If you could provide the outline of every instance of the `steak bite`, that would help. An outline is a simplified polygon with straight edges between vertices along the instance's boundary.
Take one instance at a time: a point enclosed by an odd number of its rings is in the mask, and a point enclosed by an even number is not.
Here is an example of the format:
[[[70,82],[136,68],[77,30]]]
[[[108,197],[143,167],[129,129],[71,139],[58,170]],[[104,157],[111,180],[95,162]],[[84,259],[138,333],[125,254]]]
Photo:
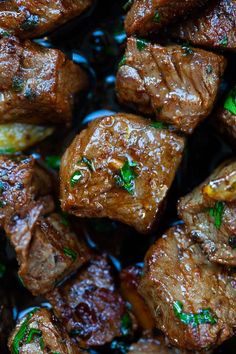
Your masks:
[[[152,44],[140,39],[132,38],[128,38],[127,47],[123,63],[118,70],[116,88],[119,101],[124,104],[136,109],[144,113],[155,115],[156,119],[171,124],[177,129],[187,133],[192,133],[195,127],[205,118],[210,114],[217,96],[220,82],[226,63],[225,59],[219,55],[199,49],[194,49],[187,46],[171,45],[164,47],[157,44]]]
[[[173,28],[171,32],[175,38],[177,37],[198,46],[204,46],[212,48],[236,51],[236,0],[214,0],[210,1],[209,5],[198,13],[189,18]]]
[[[111,341],[116,337],[122,335],[122,322],[123,316],[127,316],[124,302],[119,294],[116,290],[111,268],[105,256],[101,257],[96,257],[90,261],[87,265],[82,268],[76,276],[63,285],[57,288],[46,296],[47,300],[51,303],[57,316],[61,319],[70,335],[76,339],[80,347],[87,348],[87,347],[100,346]]]
[[[79,242],[76,235],[71,231],[69,227],[63,225],[60,215],[56,214],[52,214],[54,207],[54,203],[51,196],[52,190],[52,183],[51,178],[36,162],[32,157],[29,158],[0,156],[0,186],[1,190],[0,203],[1,207],[0,212],[0,225],[4,230],[15,250],[20,267],[19,273],[25,286],[35,295],[42,294],[54,288],[56,283],[75,270],[87,260],[88,256],[87,252],[83,244]]]
[[[9,0],[0,2],[0,36],[15,35],[22,38],[29,38],[38,37],[48,32],[65,23],[75,17],[78,16],[92,5],[93,0],[72,1],[70,0],[40,0],[40,4],[38,0],[25,1],[27,0]]]
[[[231,161],[220,166],[210,177],[194,190],[186,196],[182,198],[179,203],[178,209],[180,217],[185,221],[190,235],[194,242],[198,242],[211,261],[231,266],[236,266],[236,161]]]
[[[126,114],[115,114],[117,115],[100,118],[94,121],[76,137],[62,158],[60,175],[61,179],[61,193],[62,209],[79,217],[106,217],[118,220],[134,227],[140,232],[144,233],[150,230],[161,207],[174,178],[176,171],[181,160],[185,140],[169,130],[152,128],[150,121],[137,116]]]
[[[150,248],[145,258],[145,266],[144,273],[139,290],[146,300],[155,318],[157,327],[163,331],[170,341],[172,345],[185,349],[192,350],[198,350],[209,349],[219,345],[227,339],[233,336],[236,325],[236,313],[235,309],[236,289],[236,274],[226,272],[228,271],[219,265],[209,262],[202,252],[199,246],[190,240],[187,235],[187,231],[184,226],[177,226],[172,228]]]
[[[148,33],[159,29],[171,23],[180,17],[190,13],[196,8],[202,5],[208,1],[206,0],[143,0],[134,0],[133,4],[125,19],[125,29],[128,35],[137,34],[143,36],[147,35]]]
[[[229,93],[224,103],[224,105],[219,111],[217,115],[220,126],[223,130],[224,131],[235,140],[236,140],[236,84],[235,86]]]
[[[82,352],[71,340],[65,330],[50,310],[36,308],[25,316],[17,325],[9,340],[9,350],[13,353],[36,354],[56,353],[71,354],[78,354]]]
[[[34,124],[42,124],[46,123],[57,124],[70,124],[72,118],[73,102],[73,96],[80,91],[85,89],[87,84],[87,79],[85,74],[78,65],[67,59],[65,55],[59,50],[44,48],[29,41],[21,41],[12,36],[11,38],[4,38],[0,40],[0,89],[1,93],[0,112],[0,123],[7,123],[13,121]]]

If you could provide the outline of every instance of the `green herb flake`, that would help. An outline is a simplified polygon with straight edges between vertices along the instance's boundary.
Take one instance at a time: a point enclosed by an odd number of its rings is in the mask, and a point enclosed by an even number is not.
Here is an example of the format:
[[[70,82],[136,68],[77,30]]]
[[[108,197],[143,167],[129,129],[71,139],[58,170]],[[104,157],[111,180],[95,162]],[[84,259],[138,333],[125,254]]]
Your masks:
[[[47,166],[48,167],[55,170],[59,170],[60,168],[61,161],[61,157],[56,155],[50,155],[45,158],[45,162]]]
[[[223,46],[223,47],[227,47],[228,45],[228,39],[227,35],[223,35],[225,36],[220,40],[219,44]]]
[[[191,47],[188,43],[186,43],[182,45],[182,49],[184,52],[183,56],[184,55],[185,56],[192,55],[194,53],[192,48]]]
[[[4,264],[0,263],[0,278],[3,278],[4,274],[5,276],[6,270],[6,266]]]
[[[5,188],[3,183],[4,182],[0,181],[0,194],[1,196]]]
[[[13,76],[12,83],[12,87],[15,92],[21,92],[23,90],[24,86],[24,81],[21,77],[15,76],[14,78]]]
[[[158,122],[152,122],[150,126],[157,129],[168,129],[169,127],[169,125],[163,122],[156,121]]]
[[[129,335],[132,328],[132,320],[128,312],[126,313],[125,313],[123,317],[121,319],[121,330],[122,336],[126,336]]]
[[[131,7],[133,4],[134,0],[128,0],[124,5],[123,7],[124,11],[128,11]]]
[[[224,108],[230,112],[234,115],[236,115],[236,85],[230,92],[226,99],[225,103],[224,104]]]
[[[42,331],[38,329],[32,328],[30,328],[26,341],[26,345],[27,344],[31,343],[34,338],[37,337],[42,337]]]
[[[135,183],[134,181],[137,177],[138,176],[134,168],[138,166],[137,162],[127,160],[124,164],[120,171],[119,175],[115,175],[114,178],[117,186],[124,189],[133,196],[135,188]]]
[[[4,149],[0,149],[0,154],[6,155],[11,154],[17,153],[15,152],[17,151],[13,148],[6,148]]]
[[[211,309],[204,309],[200,310],[198,314],[187,313],[183,312],[183,306],[182,302],[178,301],[175,301],[173,305],[173,310],[176,317],[179,318],[182,323],[195,327],[201,324],[209,324],[213,325],[217,323],[217,319],[212,315]]]
[[[77,170],[78,171],[75,171],[72,175],[70,179],[70,183],[71,187],[73,187],[82,179],[83,175],[81,171]]]
[[[75,262],[77,258],[77,253],[73,250],[69,248],[65,247],[64,249],[63,247],[63,251],[66,256],[71,258],[73,262]]]
[[[222,222],[222,218],[224,211],[224,207],[225,209],[224,203],[220,201],[217,201],[214,207],[208,209],[209,214],[213,219],[214,217],[214,224],[217,229],[220,229]]]
[[[31,14],[30,14],[21,25],[21,29],[26,31],[31,30],[36,28],[39,22],[39,16]]]
[[[29,101],[33,101],[36,97],[37,95],[35,91],[30,87],[27,87],[25,91],[24,92],[24,97],[28,99]]]
[[[126,64],[126,60],[127,60],[126,56],[124,55],[120,61],[118,65],[118,69],[119,68]]]
[[[94,172],[96,171],[93,161],[84,156],[83,156],[81,160],[78,161],[78,163],[83,163],[88,167],[90,171]]]
[[[136,44],[137,48],[139,51],[143,51],[148,44],[150,42],[144,39],[138,38],[136,40]]]
[[[65,212],[61,212],[60,215],[61,219],[61,223],[65,226],[68,227],[70,224],[69,217],[67,213]]]
[[[153,18],[153,22],[156,23],[160,23],[161,20],[160,15],[158,10],[156,10]]]

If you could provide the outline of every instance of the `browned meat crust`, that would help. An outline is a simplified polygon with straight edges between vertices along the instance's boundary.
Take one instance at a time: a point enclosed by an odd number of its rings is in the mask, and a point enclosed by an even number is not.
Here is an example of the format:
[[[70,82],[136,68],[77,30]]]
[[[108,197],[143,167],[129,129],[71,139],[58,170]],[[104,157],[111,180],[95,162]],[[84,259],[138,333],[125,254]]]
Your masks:
[[[60,175],[61,181],[61,193],[62,209],[79,217],[108,217],[128,224],[134,227],[140,232],[144,233],[150,230],[153,224],[171,185],[182,156],[184,145],[184,140],[171,131],[153,128],[150,121],[137,116],[125,114],[118,114],[113,116],[105,117],[94,121],[76,137],[65,153],[62,159]],[[133,190],[128,192],[118,180],[124,165],[131,162],[135,164],[132,182]],[[93,169],[81,160],[84,158],[89,159],[93,164]],[[74,183],[73,176],[79,177],[79,181]]]
[[[187,133],[192,133],[195,127],[205,118],[210,114],[216,99],[219,86],[225,67],[226,63],[225,59],[219,55],[199,49],[190,48],[177,45],[162,46],[145,42],[139,39],[129,38],[125,55],[125,63],[118,70],[116,87],[119,102],[132,107],[144,113],[156,115],[156,119],[174,125],[177,129]]]
[[[186,196],[181,199],[179,203],[178,209],[180,217],[184,220],[188,228],[190,235],[195,242],[199,242],[204,251],[212,262],[220,263],[232,266],[236,266],[236,162],[222,164],[210,177],[194,190]],[[215,216],[212,215],[215,209]]]
[[[0,123],[15,122],[23,122],[33,124],[37,123],[42,124],[48,123],[55,124],[70,124],[72,118],[73,98],[74,94],[86,88],[87,84],[87,79],[85,73],[75,64],[71,61],[59,50],[44,48],[29,41],[21,41],[14,37],[10,38],[5,38],[0,40],[0,89],[1,93],[0,112]]]
[[[9,339],[9,349],[13,354],[13,349],[16,342],[15,338],[18,336],[19,331],[23,326],[26,330],[24,338],[20,341],[19,346],[20,353],[29,354],[36,354],[43,353],[41,354],[52,353],[75,354],[83,353],[71,340],[66,332],[62,326],[52,313],[52,312],[46,309],[35,309],[23,318],[18,324]]]
[[[54,29],[62,24],[79,15],[91,6],[94,0],[79,0],[77,1],[69,0],[8,0],[0,2],[0,36],[15,35],[22,38],[27,38],[38,37]]]
[[[200,46],[205,46],[211,48],[217,48],[236,51],[236,0],[213,0],[205,9],[191,17],[185,21],[173,28],[171,32],[173,36],[178,37],[195,45]]]
[[[200,350],[213,347],[219,345],[227,339],[233,336],[236,325],[236,313],[235,309],[236,287],[236,277],[235,273],[228,273],[222,266],[209,262],[202,253],[199,245],[193,243],[187,236],[187,232],[184,226],[178,226],[171,229],[151,247],[146,256],[145,261],[145,274],[141,281],[141,285],[139,290],[146,300],[156,320],[156,326],[166,334],[172,344],[181,348],[191,350]],[[190,322],[189,317],[185,318],[180,314],[195,314],[197,317],[202,310],[208,311],[208,320],[198,318],[198,322]],[[182,311],[177,311],[177,316],[174,310],[177,300],[183,306]]]
[[[52,305],[57,316],[62,320],[71,336],[75,338],[81,347],[100,346],[111,341],[116,337],[121,335],[121,320],[125,313],[125,306],[121,297],[115,288],[114,280],[111,272],[111,268],[107,261],[106,257],[96,257],[73,278],[63,285],[53,291],[46,296],[48,300]]]
[[[62,225],[62,221],[60,216],[56,214],[52,214],[48,217],[44,216],[54,211],[54,203],[51,194],[52,183],[50,177],[36,162],[31,156],[30,158],[0,156],[0,185],[1,189],[0,204],[0,225],[4,230],[15,249],[20,267],[19,273],[25,286],[35,295],[44,293],[54,288],[56,283],[75,270],[88,259],[88,254],[86,249],[83,244],[79,242],[75,234],[66,226]]]

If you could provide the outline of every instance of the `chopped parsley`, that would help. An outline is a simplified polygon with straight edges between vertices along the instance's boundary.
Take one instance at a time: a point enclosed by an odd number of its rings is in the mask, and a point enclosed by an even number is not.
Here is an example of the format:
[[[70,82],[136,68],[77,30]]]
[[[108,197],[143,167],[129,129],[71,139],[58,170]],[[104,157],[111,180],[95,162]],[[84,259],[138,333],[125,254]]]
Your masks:
[[[132,320],[128,312],[126,313],[125,313],[123,317],[121,319],[121,330],[122,336],[126,336],[129,335],[132,328]]]
[[[93,161],[84,156],[83,156],[81,160],[78,161],[78,163],[84,163],[88,167],[90,171],[94,172],[96,171]]]
[[[169,127],[169,125],[163,122],[162,122],[156,121],[158,122],[153,122],[151,123],[151,127],[158,129],[168,129]]]
[[[187,325],[190,325],[194,327],[199,325],[202,324],[211,324],[213,325],[217,323],[217,320],[211,312],[211,309],[204,309],[200,310],[198,314],[187,313],[183,312],[183,306],[182,302],[178,301],[175,301],[173,305],[173,310],[176,317],[180,319],[181,322]]]
[[[61,223],[65,226],[69,226],[70,224],[69,218],[67,213],[65,212],[61,212],[60,215],[61,219]]]
[[[225,47],[227,47],[228,43],[228,39],[227,35],[223,35],[225,36],[220,40],[219,44]]]
[[[70,183],[71,187],[73,187],[82,179],[83,175],[81,171],[77,170],[78,171],[75,171],[72,175],[70,179]]]
[[[73,250],[69,248],[65,247],[63,250],[63,251],[66,256],[71,258],[73,262],[75,262],[77,258],[77,253]]]
[[[184,54],[182,55],[186,56],[191,55],[194,53],[192,48],[191,47],[188,43],[186,43],[182,45],[182,49],[184,50]]]
[[[24,97],[28,99],[29,101],[33,101],[36,97],[37,95],[35,91],[30,87],[27,87],[25,91],[24,92]]]
[[[30,328],[26,341],[26,345],[27,344],[31,343],[35,336],[36,337],[42,337],[42,331],[38,329],[32,328]]]
[[[45,158],[45,162],[47,166],[48,167],[53,169],[58,170],[60,169],[61,159],[61,157],[56,155],[50,155]]]
[[[128,11],[131,7],[133,3],[134,0],[128,0],[124,5],[123,7],[124,11]]]
[[[153,22],[158,23],[160,23],[161,18],[160,17],[159,11],[157,10],[156,9],[155,14],[153,18]]]
[[[120,170],[119,175],[115,175],[114,178],[117,186],[122,188],[132,195],[134,194],[135,187],[135,183],[134,181],[137,177],[138,176],[136,172],[135,171],[135,167],[139,166],[138,165],[137,162],[126,160],[123,166]]]
[[[4,264],[0,263],[0,278],[4,278],[3,277],[6,271],[6,266]]]
[[[136,41],[136,45],[138,50],[140,51],[144,50],[147,45],[148,45],[149,41],[145,39],[137,38]]]
[[[38,25],[39,21],[39,16],[31,14],[30,14],[21,25],[21,29],[26,31],[34,29]]]
[[[7,154],[13,154],[17,151],[13,148],[6,148],[4,149],[0,149],[0,154],[4,154],[2,155]]]
[[[124,55],[122,59],[120,61],[118,65],[118,69],[119,68],[124,65],[126,64],[126,59],[127,59],[125,55]]]
[[[220,201],[217,201],[214,207],[208,209],[209,214],[213,219],[214,217],[214,224],[217,229],[220,229],[222,222],[222,218],[224,210],[224,203]]]
[[[21,77],[15,76],[14,76],[12,80],[12,87],[15,92],[21,92],[23,90],[24,86],[24,81]]]
[[[224,108],[230,112],[234,115],[236,115],[236,85],[230,92],[224,104]]]

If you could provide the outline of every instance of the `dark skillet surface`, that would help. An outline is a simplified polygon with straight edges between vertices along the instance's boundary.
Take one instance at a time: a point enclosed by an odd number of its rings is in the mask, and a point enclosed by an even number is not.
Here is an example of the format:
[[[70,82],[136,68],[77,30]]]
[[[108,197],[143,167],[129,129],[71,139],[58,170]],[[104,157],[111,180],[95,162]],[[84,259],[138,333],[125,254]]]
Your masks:
[[[86,99],[82,99],[82,104],[78,105],[75,115],[73,129],[66,132],[60,132],[30,152],[43,156],[54,153],[61,154],[76,133],[92,119],[110,112],[129,111],[124,107],[120,107],[116,100],[114,87],[117,65],[124,51],[125,43],[125,35],[123,30],[122,19],[124,12],[122,8],[124,1],[99,0],[94,9],[82,17],[64,26],[46,38],[36,40],[42,45],[59,48],[66,52],[71,58],[85,67],[90,76],[90,90]],[[199,126],[194,133],[188,140],[183,161],[169,195],[167,206],[157,230],[150,236],[140,236],[132,228],[107,220],[85,220],[81,222],[75,219],[71,220],[79,232],[84,234],[90,246],[98,251],[105,250],[110,254],[117,271],[121,268],[137,262],[141,262],[149,246],[165,229],[178,221],[176,210],[176,202],[179,197],[185,194],[205,179],[220,162],[235,155],[235,147],[231,146],[228,138],[219,134],[214,124],[214,112],[212,117]],[[44,303],[44,299],[34,298],[21,284],[17,277],[17,266],[12,248],[7,243],[3,236],[0,236],[0,262],[6,265],[7,270],[0,282],[0,288],[4,290],[4,294],[7,299],[15,320],[32,307]],[[236,73],[233,68],[236,59],[235,55],[228,54],[229,63],[221,89],[222,97],[229,86],[236,80]],[[232,340],[216,351],[216,353],[235,354],[236,338]],[[108,346],[90,353],[123,353],[120,351],[114,351]],[[0,344],[1,354],[5,353]]]

